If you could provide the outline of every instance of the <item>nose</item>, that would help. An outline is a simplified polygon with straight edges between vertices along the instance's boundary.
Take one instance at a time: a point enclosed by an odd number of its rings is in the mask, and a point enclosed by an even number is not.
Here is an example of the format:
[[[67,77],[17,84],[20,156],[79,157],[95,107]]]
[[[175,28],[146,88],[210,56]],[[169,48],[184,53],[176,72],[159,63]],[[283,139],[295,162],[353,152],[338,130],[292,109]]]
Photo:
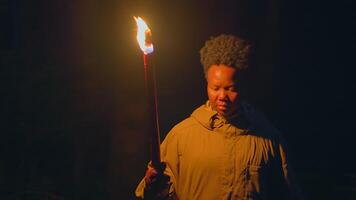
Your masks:
[[[219,100],[225,100],[227,95],[227,92],[224,90],[220,90],[218,97]]]

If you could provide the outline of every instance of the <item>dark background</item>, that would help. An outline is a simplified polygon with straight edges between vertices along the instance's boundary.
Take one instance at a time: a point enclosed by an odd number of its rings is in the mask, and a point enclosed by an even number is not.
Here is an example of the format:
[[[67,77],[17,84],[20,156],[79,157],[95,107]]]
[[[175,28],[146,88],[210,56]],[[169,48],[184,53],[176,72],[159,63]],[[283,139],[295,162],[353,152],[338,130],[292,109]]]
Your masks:
[[[293,164],[304,192],[311,199],[356,199],[355,129],[354,83],[355,51],[354,47],[355,35],[351,0],[329,2],[325,1],[229,0],[168,1],[150,0],[143,1],[85,0],[39,0],[35,1],[15,0],[3,0],[1,4],[1,88],[0,199],[132,199],[135,187],[144,174],[146,164],[148,160],[148,140],[144,133],[146,128],[142,56],[135,39],[136,26],[133,17],[138,15],[144,18],[153,31],[159,98],[159,106],[162,137],[175,124],[189,115],[194,108],[206,101],[205,82],[198,52],[207,38],[223,33],[237,34],[253,43],[254,51],[250,74],[247,79],[243,95],[268,117],[284,134],[290,147]]]

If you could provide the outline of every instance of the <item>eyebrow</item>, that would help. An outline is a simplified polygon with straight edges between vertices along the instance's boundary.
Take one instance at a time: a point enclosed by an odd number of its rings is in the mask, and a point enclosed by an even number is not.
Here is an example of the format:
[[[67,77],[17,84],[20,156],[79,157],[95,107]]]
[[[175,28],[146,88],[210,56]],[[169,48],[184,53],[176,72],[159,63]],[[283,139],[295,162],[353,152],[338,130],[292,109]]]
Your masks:
[[[225,88],[235,87],[236,85],[236,83],[232,83],[232,84],[225,86]]]

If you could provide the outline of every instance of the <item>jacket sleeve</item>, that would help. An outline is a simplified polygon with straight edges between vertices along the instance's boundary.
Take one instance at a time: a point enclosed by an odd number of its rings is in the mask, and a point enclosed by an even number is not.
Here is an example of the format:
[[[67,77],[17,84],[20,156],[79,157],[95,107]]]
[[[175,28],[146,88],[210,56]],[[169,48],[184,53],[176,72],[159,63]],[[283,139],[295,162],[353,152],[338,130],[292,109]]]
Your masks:
[[[271,192],[270,196],[273,197],[270,199],[283,199],[300,200],[304,199],[300,188],[295,177],[295,175],[291,166],[290,160],[288,156],[288,152],[285,141],[282,135],[279,130],[275,128],[263,114],[255,109],[250,105],[246,104],[245,107],[245,112],[250,120],[250,121],[254,122],[252,126],[254,130],[261,133],[265,137],[271,137],[273,144],[273,154],[274,160],[272,163],[269,179],[273,186],[270,188]]]
[[[287,149],[286,144],[284,140],[281,136],[279,136],[278,151],[277,149],[278,155],[277,153],[278,158],[276,159],[277,161],[278,169],[282,170],[283,181],[282,185],[286,188],[287,188],[286,194],[288,199],[295,200],[303,200],[304,198],[302,194],[301,190],[295,176],[294,171],[289,160],[288,161]]]
[[[177,199],[176,196],[177,178],[179,175],[179,170],[178,172],[179,167],[179,163],[178,140],[177,135],[172,129],[167,135],[160,147],[161,152],[161,156],[162,162],[166,163],[166,169],[164,170],[164,174],[168,176],[169,176],[169,184],[168,182],[169,187],[165,190],[161,191],[157,196],[162,197],[158,199],[169,199],[167,200]],[[135,193],[136,197],[140,199],[145,199],[145,195],[146,183],[144,179],[143,178],[137,187]]]

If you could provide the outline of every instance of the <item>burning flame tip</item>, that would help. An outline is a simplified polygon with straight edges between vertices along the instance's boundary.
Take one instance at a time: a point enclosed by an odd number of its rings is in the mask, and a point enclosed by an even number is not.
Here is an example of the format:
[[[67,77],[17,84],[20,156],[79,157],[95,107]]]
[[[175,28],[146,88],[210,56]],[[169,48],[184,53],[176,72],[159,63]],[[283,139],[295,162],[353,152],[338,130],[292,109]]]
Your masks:
[[[136,37],[140,47],[144,54],[149,54],[153,52],[153,44],[149,41],[148,41],[147,37],[151,36],[151,31],[145,22],[141,17],[137,17],[133,16],[134,20],[135,19],[137,26],[137,37]]]

